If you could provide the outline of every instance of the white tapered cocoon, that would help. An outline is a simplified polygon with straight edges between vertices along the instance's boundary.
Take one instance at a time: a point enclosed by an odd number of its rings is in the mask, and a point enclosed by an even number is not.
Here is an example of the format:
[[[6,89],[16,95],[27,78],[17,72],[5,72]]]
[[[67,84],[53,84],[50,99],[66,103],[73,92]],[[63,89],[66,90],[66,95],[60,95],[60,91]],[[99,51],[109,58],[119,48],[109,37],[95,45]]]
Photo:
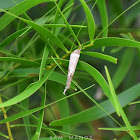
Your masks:
[[[70,58],[68,72],[66,84],[63,94],[65,95],[65,92],[68,91],[66,90],[70,88],[71,82],[76,68],[80,55],[80,53],[81,49],[76,49],[70,56]]]

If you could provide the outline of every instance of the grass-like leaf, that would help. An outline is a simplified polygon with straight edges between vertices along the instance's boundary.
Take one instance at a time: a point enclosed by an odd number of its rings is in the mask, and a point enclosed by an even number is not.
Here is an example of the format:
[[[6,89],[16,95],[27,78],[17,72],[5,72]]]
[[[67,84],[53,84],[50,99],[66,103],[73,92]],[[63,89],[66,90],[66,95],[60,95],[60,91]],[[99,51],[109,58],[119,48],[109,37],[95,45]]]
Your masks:
[[[70,114],[69,103],[67,99],[64,99],[66,100],[62,100],[61,102],[58,102],[58,105],[61,118],[64,118],[69,116]],[[60,85],[55,83],[54,83],[52,87],[55,87],[51,89],[49,89],[53,92],[51,93],[56,93],[58,94],[53,94],[53,95],[56,101],[57,100],[58,100],[64,97],[63,93],[62,95],[64,89],[62,85],[60,88]],[[70,126],[63,126],[62,130],[66,132],[70,132],[71,131]]]
[[[108,19],[106,5],[105,0],[98,0],[97,4],[99,11],[102,23],[102,27],[103,29],[106,28],[105,30],[103,31],[102,35],[103,37],[107,37],[108,33],[108,28],[105,27],[109,26],[108,25]]]
[[[48,70],[47,72],[42,79],[32,84],[26,89],[21,93],[18,95],[7,101],[2,103],[1,105],[0,103],[0,107],[3,107],[10,106],[22,101],[23,100],[27,98],[37,91],[43,84],[48,78],[51,74],[55,68],[56,67],[52,68],[49,72]]]
[[[38,118],[38,123],[35,134],[34,135],[31,140],[37,140],[39,137],[41,133],[42,126],[44,114],[44,109],[42,109],[41,111],[40,109],[39,120]],[[46,84],[45,82],[44,92],[42,96],[41,105],[43,108],[45,106],[46,96]]]
[[[40,80],[42,76],[44,71],[47,58],[48,58],[49,50],[47,46],[47,44],[44,49],[43,56],[42,55],[42,60],[40,68],[39,79]]]
[[[104,29],[105,28],[105,29],[102,34],[102,37],[107,37],[108,35],[108,28],[105,27],[109,27],[108,26],[108,18],[106,5],[105,0],[98,0],[97,4],[99,11],[102,23],[102,28]],[[104,46],[102,50],[104,51],[105,47]]]
[[[58,100],[46,105],[42,107],[43,106],[39,107],[35,108],[36,109],[26,110],[21,112],[9,117],[6,119],[0,121],[0,124],[13,121],[26,116],[36,112],[44,108],[54,104],[68,98],[73,96],[79,93],[81,93],[81,91],[77,91],[79,92],[76,92],[68,96],[66,96]],[[86,90],[94,86],[95,85],[93,85],[89,87],[82,90]]]
[[[11,53],[4,49],[0,49],[0,52],[7,56],[12,57],[17,57],[17,56]]]
[[[71,27],[66,19],[60,9],[56,2],[55,3],[64,21],[68,28],[70,32],[77,42],[80,47],[81,47],[81,45],[78,39],[77,38],[77,37]]]
[[[57,8],[54,20],[53,24],[56,24],[58,19],[59,11],[60,8],[61,10],[62,5],[64,4],[65,0],[60,0],[58,4],[58,5],[59,9],[58,8]],[[55,35],[56,28],[53,28],[53,32]]]
[[[9,139],[9,136],[6,135],[0,132],[0,136],[5,137],[3,138]]]
[[[105,130],[118,131],[128,131],[128,128],[126,127],[121,127],[117,128],[99,128],[99,130]],[[132,126],[132,129],[135,130],[140,130],[140,126]]]
[[[4,87],[0,89],[0,91],[4,90],[10,87],[14,86],[18,84],[21,84],[22,82],[26,82],[27,79],[27,81],[31,79],[31,77],[29,78],[27,78],[19,80],[15,82],[12,81],[12,84],[5,85]],[[8,80],[7,79],[7,81],[8,81]],[[10,81],[11,81],[11,80],[10,79]]]
[[[100,53],[96,52],[91,52],[85,51],[87,52],[82,51],[81,53],[85,55],[86,55],[99,58],[105,60],[109,61],[113,63],[117,64],[117,58],[115,58],[111,56]]]
[[[39,25],[31,21],[18,17],[15,15],[9,12],[7,12],[4,10],[0,9],[1,11],[5,12],[10,15],[21,20],[31,26],[33,27],[31,28],[34,28],[40,35],[45,42],[46,44],[47,42],[47,38],[48,38],[54,43],[66,52],[68,53],[68,51],[62,43],[55,35],[51,33],[52,32],[42,26]]]
[[[72,8],[74,4],[73,0],[71,0],[69,1],[63,5],[64,7],[62,11],[63,15],[64,15],[65,19],[68,19],[69,15],[70,16],[72,9]],[[64,21],[62,16],[60,15],[62,14],[59,14],[59,10],[57,7],[56,15],[54,21],[55,23],[57,21],[58,24],[64,24],[65,22]],[[53,28],[53,33],[57,36],[58,36],[62,28],[63,27],[58,27],[60,28]],[[64,0],[60,0],[62,1],[59,1],[58,6],[60,7],[62,6],[59,6],[63,3],[64,3]],[[67,28],[67,26],[65,23],[66,26]],[[58,13],[59,15],[57,15]],[[60,5],[59,4],[60,2]]]
[[[111,95],[110,90],[106,81],[100,72],[96,69],[87,63],[85,62],[79,61],[78,65],[77,66],[78,69],[83,70],[87,72],[89,73],[87,74],[90,74],[97,82],[103,90],[105,94],[109,99],[110,97],[110,93]]]
[[[105,69],[108,81],[111,92],[113,99],[110,101],[114,101],[114,106],[119,117],[121,115],[123,120],[125,123],[128,129],[128,134],[129,132],[131,136],[135,139],[137,139],[137,137],[133,129],[132,128],[132,127],[126,115],[121,107],[121,104],[120,104],[115,92],[111,79],[107,68],[106,66]]]
[[[106,66],[105,67],[105,71],[107,76],[108,82],[110,89],[111,93],[111,97],[112,97],[111,101],[115,109],[117,114],[118,114],[119,117],[120,115],[119,103],[114,89],[109,73],[109,72]]]
[[[8,37],[0,44],[0,48],[2,48],[6,46],[8,44],[13,40],[15,39],[25,31],[29,28],[24,28],[22,29],[21,29],[15,32]]]
[[[66,118],[54,121],[49,124],[52,126],[57,126],[68,125],[84,123],[95,120],[102,118],[108,115],[109,114],[107,114],[97,106],[93,106],[95,107],[92,107],[86,110],[73,115]],[[126,106],[129,103],[134,100],[138,97],[139,97],[140,84],[138,84],[125,91],[119,94],[117,97],[119,99],[119,103],[120,102],[122,107]],[[112,103],[108,100],[100,104],[99,105],[110,114],[114,113],[115,111],[115,110],[111,104]],[[134,93],[132,97],[132,92]]]
[[[139,104],[140,102],[140,101],[136,101],[129,104],[130,105],[135,104]]]
[[[37,68],[24,68],[20,69],[21,68],[13,70],[9,76],[12,77],[27,77],[31,75],[38,75],[39,73],[39,69]],[[66,77],[66,76],[60,73],[53,71],[51,75],[49,76],[48,80],[63,84],[64,85],[65,85]],[[9,85],[8,85],[2,89],[0,89],[0,91],[5,89],[11,86],[16,84],[16,81],[15,84],[13,83]],[[76,89],[75,85],[72,83],[71,86],[72,89]],[[48,71],[46,70],[43,72],[45,73]],[[26,79],[22,79],[25,80],[26,80]],[[26,78],[28,79],[30,78]],[[19,81],[20,83],[20,80]],[[18,84],[18,81],[17,82]]]
[[[114,37],[110,37],[106,38],[100,38],[95,41],[93,46],[91,47],[97,47],[108,46],[106,47],[115,46],[120,46],[124,47],[125,45],[125,47],[140,48],[140,42],[132,40],[122,38]],[[88,44],[90,44],[90,42],[85,43]],[[86,49],[86,46],[85,47]]]
[[[86,16],[88,24],[88,31],[91,44],[93,44],[93,40],[95,32],[95,22],[92,14],[88,6],[84,0],[80,0],[81,3],[83,7],[86,14]]]
[[[22,81],[22,84],[18,84],[18,93],[24,92],[22,91],[28,86],[29,82],[25,81],[27,82]],[[24,108],[28,110],[29,109],[29,105],[30,101],[29,103],[29,98],[27,98],[21,102],[20,101],[20,105],[24,107]],[[31,128],[29,126],[25,126],[25,128],[28,139],[31,139],[32,133],[31,132]],[[24,118],[23,116],[23,120],[24,124],[30,124],[30,120],[29,116],[25,116]],[[22,112],[22,109],[21,110]]]
[[[39,63],[35,62],[22,58],[8,57],[0,57],[0,61],[5,62],[14,62],[19,63],[25,66],[39,66]]]
[[[26,11],[32,7],[40,3],[47,2],[53,2],[57,0],[33,0],[35,1],[30,0],[26,0],[22,2],[13,7],[9,10],[9,12],[17,16],[18,16]],[[0,31],[6,27],[9,23],[15,19],[16,18],[12,16],[7,13],[3,15],[0,19]]]
[[[29,33],[30,30],[28,30],[30,28],[26,27],[24,28],[19,30],[15,32],[9,36],[0,44],[0,48],[2,48],[6,46],[8,44],[13,40],[20,36],[20,35],[26,31],[27,29]],[[58,27],[68,27],[64,24],[44,24],[41,26],[46,27],[53,27],[51,28]],[[87,28],[87,26],[77,25],[69,25],[73,28]]]

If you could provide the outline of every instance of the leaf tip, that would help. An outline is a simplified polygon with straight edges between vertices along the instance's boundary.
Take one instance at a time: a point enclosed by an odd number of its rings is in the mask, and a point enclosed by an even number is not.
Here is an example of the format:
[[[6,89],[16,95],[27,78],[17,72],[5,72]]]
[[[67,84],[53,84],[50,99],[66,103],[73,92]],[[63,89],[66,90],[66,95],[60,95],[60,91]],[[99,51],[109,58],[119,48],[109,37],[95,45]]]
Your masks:
[[[117,64],[118,63],[118,59],[116,57],[115,63]]]

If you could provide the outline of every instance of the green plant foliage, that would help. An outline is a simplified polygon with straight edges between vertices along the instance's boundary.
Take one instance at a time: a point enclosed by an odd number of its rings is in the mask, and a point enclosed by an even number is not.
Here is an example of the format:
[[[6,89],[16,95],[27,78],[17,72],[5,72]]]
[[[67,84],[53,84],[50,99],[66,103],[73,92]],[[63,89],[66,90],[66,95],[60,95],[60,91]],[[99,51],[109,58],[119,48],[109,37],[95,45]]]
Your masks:
[[[83,7],[86,14],[86,16],[88,24],[88,32],[91,43],[92,45],[93,41],[93,40],[95,32],[95,22],[92,14],[89,8],[84,0],[80,0],[81,3]]]
[[[52,126],[59,126],[64,125],[77,124],[84,123],[95,120],[99,119],[103,117],[107,116],[107,114],[97,106],[94,106],[86,110],[69,117],[59,120],[54,121],[49,124]],[[127,104],[133,100],[134,100],[139,96],[138,92],[140,88],[140,84],[137,85],[123,92],[118,95],[118,98],[120,102],[122,107],[126,106]],[[99,105],[104,108],[104,109],[108,111],[109,114],[111,114],[115,112],[115,110],[111,104],[109,100],[108,100],[104,102]],[[133,91],[135,91],[136,94],[130,98],[126,98],[129,96],[130,97],[130,96]],[[81,117],[82,115],[82,119]]]
[[[140,122],[138,118],[140,102],[139,95],[140,88],[139,79],[140,44],[139,23],[139,10],[140,0],[130,1],[127,2],[119,0],[77,0],[6,0],[8,1],[1,0],[0,3],[0,89],[0,100],[1,116],[0,125],[3,129],[0,130],[0,140],[7,139],[13,140],[24,139],[32,140],[63,139],[108,139],[132,139],[136,140],[140,137],[139,130],[139,124]],[[70,83],[70,87],[64,96],[63,93],[65,86],[69,86]],[[76,49],[80,49],[80,56],[77,63],[77,53]],[[70,79],[66,84],[67,78]],[[104,130],[109,131],[107,134]]]

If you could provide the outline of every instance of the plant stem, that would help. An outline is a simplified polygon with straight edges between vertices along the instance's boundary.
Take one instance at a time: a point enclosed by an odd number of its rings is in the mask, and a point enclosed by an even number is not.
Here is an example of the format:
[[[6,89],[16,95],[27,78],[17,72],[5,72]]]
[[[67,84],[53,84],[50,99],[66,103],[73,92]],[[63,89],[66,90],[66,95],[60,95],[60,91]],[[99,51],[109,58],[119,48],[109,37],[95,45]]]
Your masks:
[[[11,132],[10,123],[8,121],[6,124],[8,132],[9,138],[9,140],[13,140],[13,137]],[[4,107],[1,108],[4,118],[6,119],[7,117],[7,115]],[[2,103],[2,99],[0,95],[0,103]]]
[[[84,46],[83,47],[84,50],[85,48],[93,46],[95,44],[89,44]]]

